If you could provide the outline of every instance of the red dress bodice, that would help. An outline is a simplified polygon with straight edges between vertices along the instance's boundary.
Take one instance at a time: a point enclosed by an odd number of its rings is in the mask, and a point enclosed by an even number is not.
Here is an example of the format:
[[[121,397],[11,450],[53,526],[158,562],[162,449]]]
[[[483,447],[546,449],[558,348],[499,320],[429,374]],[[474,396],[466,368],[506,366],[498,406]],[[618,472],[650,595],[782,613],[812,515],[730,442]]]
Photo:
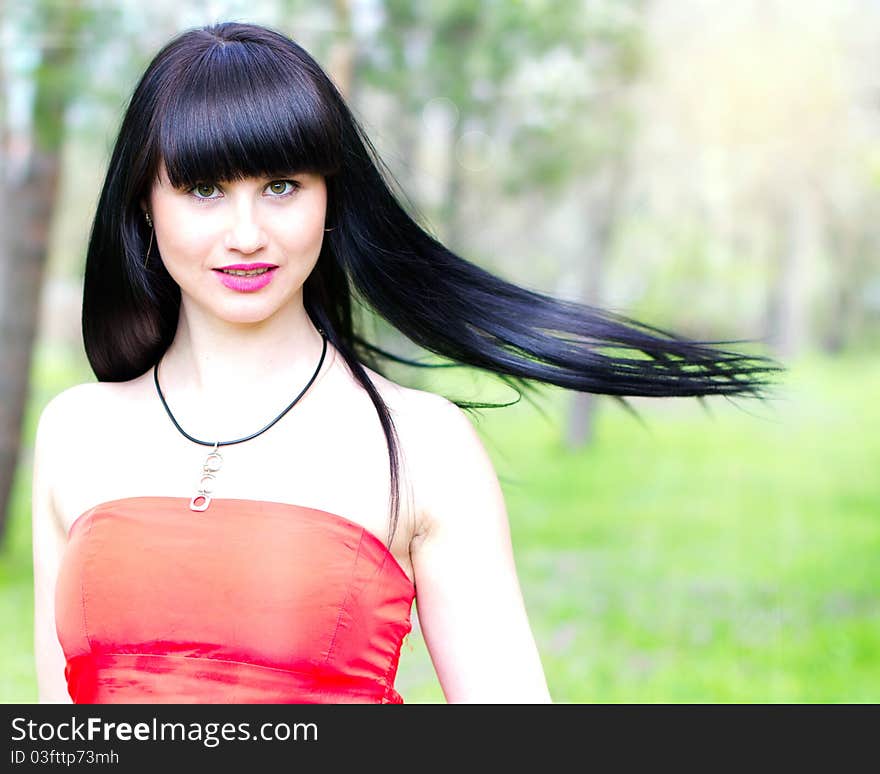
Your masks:
[[[360,525],[335,514],[298,505],[245,499],[214,499],[206,512],[191,511],[188,498],[143,496],[106,501],[85,512],[72,525],[56,583],[56,630],[66,658],[65,678],[74,703],[402,703],[393,686],[403,639],[411,630],[410,613],[416,590],[405,572],[380,539]]]

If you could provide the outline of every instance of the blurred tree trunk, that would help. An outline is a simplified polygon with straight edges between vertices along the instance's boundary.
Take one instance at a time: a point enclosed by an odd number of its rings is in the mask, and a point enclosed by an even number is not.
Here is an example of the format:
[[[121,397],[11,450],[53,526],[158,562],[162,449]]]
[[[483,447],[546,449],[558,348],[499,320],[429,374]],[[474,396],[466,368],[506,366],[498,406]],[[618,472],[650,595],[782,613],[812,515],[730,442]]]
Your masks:
[[[877,257],[880,250],[880,242],[874,225],[880,215],[880,206],[876,203],[874,194],[853,197],[828,208],[828,247],[831,258],[827,308],[820,343],[824,351],[830,354],[838,354],[847,349],[861,332],[860,323],[868,317],[868,300],[864,290],[880,270],[880,261]]]
[[[352,26],[350,0],[334,0],[333,6],[336,25],[336,33],[334,37],[334,42],[330,50],[328,68],[330,75],[347,101],[354,100],[353,92],[355,87],[353,66],[354,60],[354,50],[352,38]]]
[[[833,271],[828,292],[830,306],[824,331],[820,343],[823,350],[830,354],[838,354],[846,348],[850,335],[853,314],[858,305],[857,286],[853,281],[856,274],[851,243],[856,239],[855,235],[841,233],[833,228],[830,235],[833,258]]]
[[[444,241],[453,251],[460,252],[466,249],[463,212],[463,172],[458,156],[464,128],[485,109],[476,104],[471,93],[471,79],[468,72],[469,54],[449,57],[446,74],[457,113],[456,119],[451,126],[447,148],[448,159],[443,196],[440,206],[440,220]],[[475,7],[466,10],[460,9],[453,11],[447,22],[448,42],[453,51],[471,52],[481,37],[479,9]]]
[[[606,264],[614,229],[621,213],[624,188],[626,183],[627,168],[622,151],[612,159],[605,171],[605,184],[594,186],[595,195],[586,197],[584,212],[585,231],[580,283],[582,290],[580,301],[591,306],[602,306],[603,285]],[[593,442],[596,409],[598,396],[590,393],[574,392],[571,397],[565,436],[566,444],[571,450]]]
[[[70,93],[69,75],[75,52],[72,42],[80,20],[78,2],[73,1],[45,10],[40,47],[40,65],[36,68],[30,151],[21,165],[16,164],[15,175],[7,168],[0,185],[5,190],[0,194],[3,242],[0,246],[0,334],[2,338],[4,359],[0,373],[0,541],[5,537],[9,502],[14,475],[18,464],[23,416],[29,389],[29,380],[48,242],[59,177],[61,143],[64,133],[64,116]]]
[[[797,194],[792,196],[782,212],[782,237],[777,252],[777,260],[768,299],[768,341],[778,356],[784,358],[792,358],[801,352],[807,334],[808,318],[808,279],[818,241],[818,210],[812,191],[802,188]]]
[[[21,407],[16,412],[8,401],[13,392],[6,383],[15,369],[8,358],[19,354],[5,344],[14,336],[12,325],[14,310],[10,308],[9,259],[9,219],[7,213],[7,171],[8,148],[6,98],[7,88],[4,57],[0,55],[0,334],[4,343],[2,350],[5,362],[0,367],[0,543],[5,533],[6,510],[17,460],[17,450],[20,434],[13,433],[13,428],[19,426],[21,419]],[[3,28],[5,5],[4,0],[0,0],[0,32]]]
[[[454,251],[463,251],[465,247],[465,242],[462,207],[463,198],[462,193],[462,169],[457,156],[457,151],[462,138],[462,120],[460,116],[450,131],[448,150],[448,160],[443,198],[440,209],[440,221],[442,225],[444,237],[444,243]]]

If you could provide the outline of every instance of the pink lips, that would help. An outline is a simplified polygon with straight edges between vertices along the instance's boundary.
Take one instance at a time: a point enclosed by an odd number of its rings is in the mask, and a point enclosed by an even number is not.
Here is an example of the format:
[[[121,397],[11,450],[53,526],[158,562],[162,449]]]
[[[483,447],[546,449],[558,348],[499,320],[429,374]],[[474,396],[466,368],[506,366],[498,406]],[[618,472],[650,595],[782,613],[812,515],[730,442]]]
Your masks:
[[[263,263],[258,263],[254,263],[232,264],[217,268],[221,269],[234,270],[240,270],[244,271],[255,270],[265,268],[277,268],[277,266],[273,264]]]
[[[229,288],[241,292],[253,292],[261,289],[270,283],[278,267],[273,266],[265,272],[261,274],[253,276],[238,276],[225,273],[218,269],[213,270],[222,283]],[[231,265],[224,268],[248,271],[265,267],[270,265],[264,264],[254,264],[248,265],[240,264],[238,265]]]

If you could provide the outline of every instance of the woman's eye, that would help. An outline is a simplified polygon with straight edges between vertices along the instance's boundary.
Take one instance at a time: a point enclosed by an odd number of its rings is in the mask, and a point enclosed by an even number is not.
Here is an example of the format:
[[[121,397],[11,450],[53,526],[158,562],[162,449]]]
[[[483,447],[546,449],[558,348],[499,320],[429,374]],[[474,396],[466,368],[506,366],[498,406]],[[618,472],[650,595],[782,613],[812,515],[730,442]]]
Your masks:
[[[266,190],[276,197],[282,197],[291,194],[301,186],[294,180],[277,180],[269,183]],[[192,187],[190,191],[196,198],[202,200],[220,198],[221,194],[219,189],[215,184],[201,183]]]
[[[198,184],[191,190],[196,194],[197,198],[217,198],[213,196],[217,189],[215,185],[211,184]]]
[[[291,193],[299,186],[295,181],[287,180],[278,180],[270,183],[267,188],[272,194],[279,195],[283,195]]]

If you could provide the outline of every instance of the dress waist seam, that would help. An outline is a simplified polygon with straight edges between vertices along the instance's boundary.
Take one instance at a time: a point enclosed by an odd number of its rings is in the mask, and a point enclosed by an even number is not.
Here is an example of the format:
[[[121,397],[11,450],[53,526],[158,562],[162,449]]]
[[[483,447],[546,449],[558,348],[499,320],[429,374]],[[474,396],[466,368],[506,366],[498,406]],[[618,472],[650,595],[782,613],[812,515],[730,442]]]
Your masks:
[[[68,664],[79,659],[89,658],[98,659],[104,657],[119,657],[169,659],[184,660],[190,662],[207,661],[232,665],[250,667],[284,673],[312,676],[329,673],[339,673],[332,670],[328,670],[324,664],[318,665],[313,670],[303,669],[295,669],[264,664],[257,662],[207,656],[189,656],[171,653],[126,652],[106,651],[92,651],[94,652],[79,654],[67,659]],[[351,679],[359,681],[369,682],[387,686],[387,680],[384,675],[376,678],[356,677]]]

